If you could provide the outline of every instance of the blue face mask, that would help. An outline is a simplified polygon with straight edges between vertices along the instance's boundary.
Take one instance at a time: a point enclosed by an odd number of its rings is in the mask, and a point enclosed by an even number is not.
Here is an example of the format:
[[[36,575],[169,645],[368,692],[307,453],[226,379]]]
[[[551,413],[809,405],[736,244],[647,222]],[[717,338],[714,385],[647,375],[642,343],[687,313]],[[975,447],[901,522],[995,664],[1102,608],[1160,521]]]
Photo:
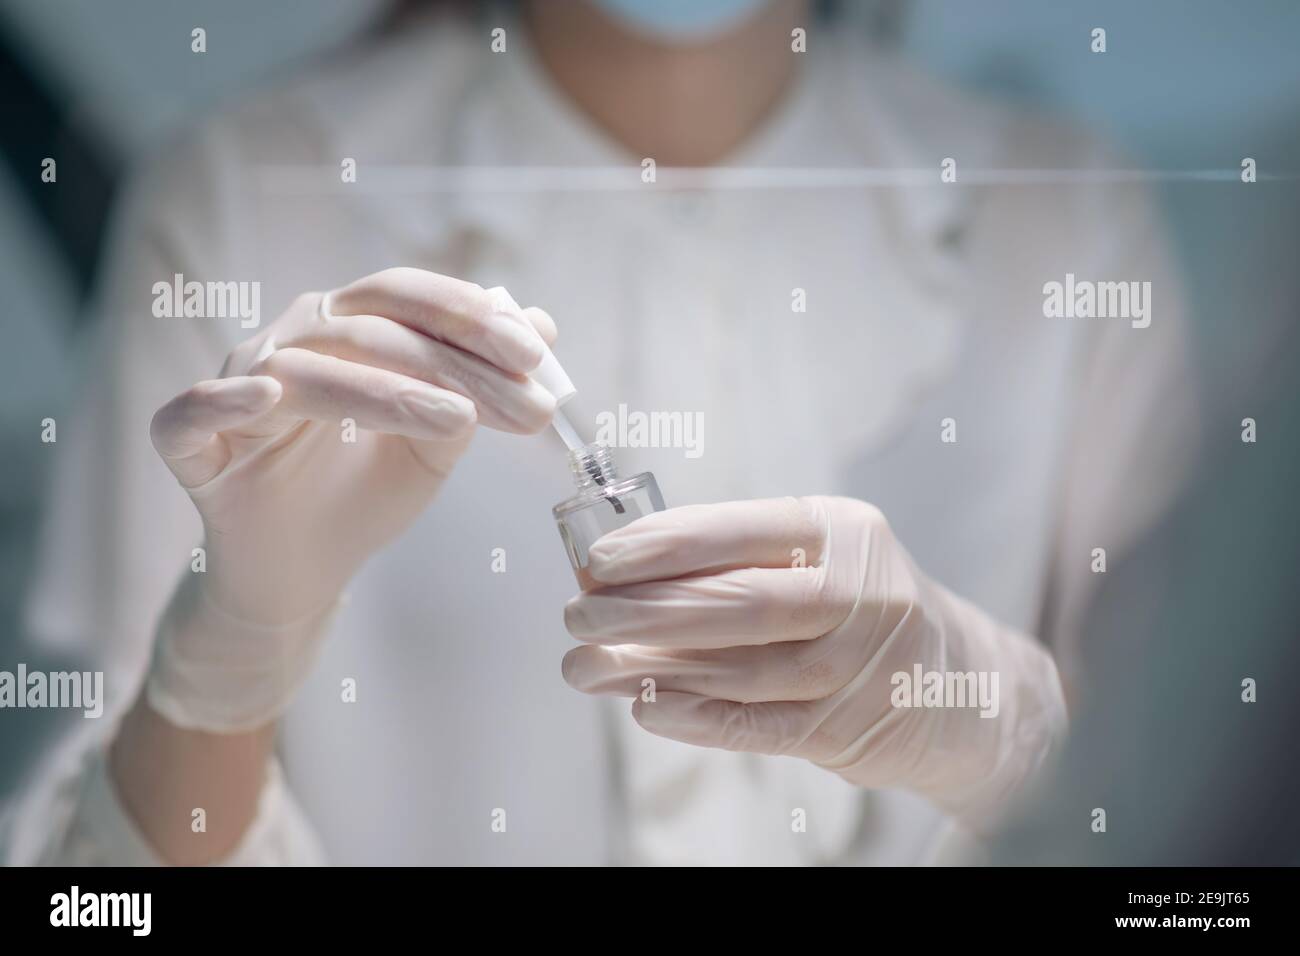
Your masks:
[[[637,31],[652,35],[660,39],[677,42],[705,40],[725,33],[762,7],[769,0],[592,0],[596,5]]]

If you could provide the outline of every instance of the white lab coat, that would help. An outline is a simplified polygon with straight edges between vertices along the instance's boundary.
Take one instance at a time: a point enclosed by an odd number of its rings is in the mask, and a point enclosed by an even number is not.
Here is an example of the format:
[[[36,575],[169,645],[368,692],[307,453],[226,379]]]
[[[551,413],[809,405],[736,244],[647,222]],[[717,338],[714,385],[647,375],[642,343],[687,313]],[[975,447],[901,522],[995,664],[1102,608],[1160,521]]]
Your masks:
[[[915,185],[674,191],[669,170],[653,185],[641,183],[641,157],[625,153],[561,97],[513,27],[507,54],[492,54],[476,29],[431,20],[252,99],[165,153],[136,180],[112,237],[97,340],[80,410],[60,425],[60,468],[29,614],[33,640],[93,653],[106,671],[110,713],[52,755],[11,820],[8,859],[147,863],[152,855],[117,804],[97,754],[141,684],[155,621],[201,534],[193,508],[148,444],[152,411],[194,381],[214,376],[243,331],[236,320],[153,318],[150,288],[157,279],[260,280],[264,323],[302,290],[326,289],[391,265],[418,266],[509,289],[520,302],[548,308],[562,330],[557,352],[581,390],[572,407],[589,428],[598,410],[701,412],[704,454],[689,460],[681,449],[621,450],[622,471],[654,470],[670,505],[772,495],[842,493],[876,502],[927,572],[1008,624],[1050,640],[1071,683],[1094,546],[1115,557],[1165,508],[1187,465],[1192,412],[1177,288],[1147,204],[1132,186],[962,186],[962,170],[1111,164],[1086,138],[965,98],[856,42],[823,39],[807,57],[795,91],[726,166],[933,171]],[[562,604],[576,589],[548,509],[570,493],[564,455],[554,435],[524,438],[482,431],[427,514],[360,572],[311,677],[286,716],[260,816],[231,861],[375,863],[904,863],[923,860],[943,821],[937,811],[906,793],[866,793],[802,761],[698,749],[648,736],[632,723],[625,702],[589,699],[564,685]],[[1085,278],[1153,281],[1154,319],[1146,330],[1122,320],[1044,319],[1042,285],[1069,272]],[[428,168],[555,167],[557,185],[581,167],[622,168],[629,189],[500,191],[429,189]],[[958,185],[938,182],[943,157],[958,159]],[[340,163],[354,157],[359,181],[341,183]],[[957,443],[939,441],[944,418],[956,420]],[[341,701],[343,679],[356,679],[358,701]],[[792,832],[794,809],[807,811],[807,833]],[[495,548],[505,549],[506,573],[492,571]],[[797,288],[806,292],[807,312],[791,310]]]

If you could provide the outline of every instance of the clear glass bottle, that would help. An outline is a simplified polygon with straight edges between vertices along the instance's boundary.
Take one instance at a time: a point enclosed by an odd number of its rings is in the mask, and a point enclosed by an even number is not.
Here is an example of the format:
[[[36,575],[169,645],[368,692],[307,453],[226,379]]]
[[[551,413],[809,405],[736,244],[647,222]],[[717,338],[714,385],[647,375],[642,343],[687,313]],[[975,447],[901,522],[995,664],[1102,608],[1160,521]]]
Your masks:
[[[588,444],[569,451],[569,461],[578,494],[555,506],[553,513],[572,566],[581,587],[585,590],[596,585],[587,570],[589,548],[598,538],[647,514],[664,510],[665,505],[654,475],[646,472],[620,480],[610,449],[601,444]]]

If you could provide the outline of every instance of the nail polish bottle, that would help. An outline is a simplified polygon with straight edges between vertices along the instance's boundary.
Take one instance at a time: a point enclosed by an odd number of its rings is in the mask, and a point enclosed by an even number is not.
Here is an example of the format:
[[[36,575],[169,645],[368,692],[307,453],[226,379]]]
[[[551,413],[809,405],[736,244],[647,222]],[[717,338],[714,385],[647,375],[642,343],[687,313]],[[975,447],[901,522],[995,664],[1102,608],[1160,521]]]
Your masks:
[[[557,407],[552,424],[568,449],[569,465],[578,493],[553,507],[553,514],[570,561],[581,587],[585,590],[597,585],[588,572],[588,552],[591,545],[603,535],[650,513],[664,510],[663,498],[653,474],[646,472],[625,479],[619,477],[611,450],[604,445],[585,442],[563,411],[563,407],[578,391],[551,351],[547,348],[541,363],[530,375],[556,399]]]
[[[664,502],[654,474],[646,472],[625,479],[619,478],[611,450],[597,443],[569,449],[569,462],[577,492],[573,497],[556,505],[553,512],[564,546],[581,588],[586,590],[597,585],[588,572],[588,550],[598,538],[647,514],[664,510]]]

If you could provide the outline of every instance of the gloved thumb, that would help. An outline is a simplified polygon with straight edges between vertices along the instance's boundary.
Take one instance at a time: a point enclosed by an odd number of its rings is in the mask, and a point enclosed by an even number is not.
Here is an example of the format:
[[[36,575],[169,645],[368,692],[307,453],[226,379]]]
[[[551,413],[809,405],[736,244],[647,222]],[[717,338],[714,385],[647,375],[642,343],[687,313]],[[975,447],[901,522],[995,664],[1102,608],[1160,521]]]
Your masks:
[[[199,382],[164,405],[154,415],[150,429],[153,445],[184,488],[194,488],[217,476],[230,460],[230,449],[219,433],[255,420],[273,408],[281,397],[281,384],[269,376],[239,376]]]

